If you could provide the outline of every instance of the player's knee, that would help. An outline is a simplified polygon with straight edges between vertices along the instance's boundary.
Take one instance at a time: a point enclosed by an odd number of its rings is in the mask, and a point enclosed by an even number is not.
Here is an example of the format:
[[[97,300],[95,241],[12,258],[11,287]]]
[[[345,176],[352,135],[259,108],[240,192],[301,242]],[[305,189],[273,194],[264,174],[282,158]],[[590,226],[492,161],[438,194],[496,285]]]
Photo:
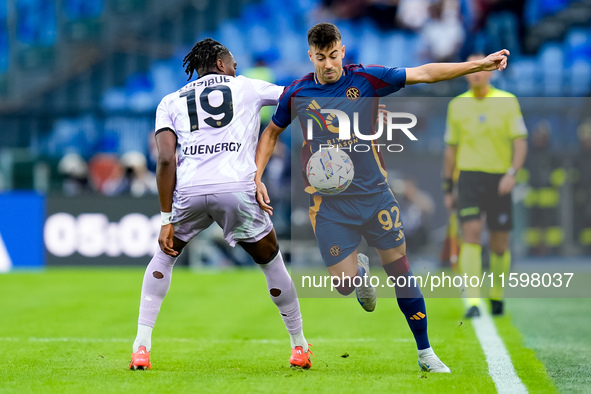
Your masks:
[[[350,294],[355,290],[355,286],[353,285],[352,281],[342,280],[338,277],[333,279],[333,285],[335,290],[340,294],[344,296],[346,296]]]
[[[481,236],[480,227],[479,225],[470,225],[468,224],[464,226],[463,230],[463,234],[464,242],[476,244],[480,243]]]
[[[400,257],[389,263],[384,265],[383,267],[386,272],[389,276],[396,277],[401,276],[407,274],[410,270],[410,265],[406,255]]]
[[[478,235],[472,235],[470,236],[466,235],[463,240],[465,243],[476,244],[480,244],[480,236]]]
[[[491,240],[490,245],[490,249],[492,253],[499,256],[503,255],[506,249],[506,247],[505,243],[499,240]]]
[[[262,265],[270,263],[279,253],[279,249],[278,244],[274,246],[269,246],[264,248],[256,253],[251,254],[255,263]]]
[[[503,256],[505,253],[507,249],[505,245],[491,245],[491,252],[496,255],[499,256]]]

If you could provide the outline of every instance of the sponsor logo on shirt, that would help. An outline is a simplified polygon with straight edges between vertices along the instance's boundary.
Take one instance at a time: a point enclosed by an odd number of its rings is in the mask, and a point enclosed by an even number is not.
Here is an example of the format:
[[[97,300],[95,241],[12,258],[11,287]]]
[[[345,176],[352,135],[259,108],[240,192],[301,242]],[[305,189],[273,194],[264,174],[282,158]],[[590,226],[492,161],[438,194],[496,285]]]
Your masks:
[[[193,155],[212,154],[222,152],[238,152],[242,145],[242,143],[234,142],[225,142],[209,145],[197,145],[187,146],[183,148],[183,152],[184,156]]]

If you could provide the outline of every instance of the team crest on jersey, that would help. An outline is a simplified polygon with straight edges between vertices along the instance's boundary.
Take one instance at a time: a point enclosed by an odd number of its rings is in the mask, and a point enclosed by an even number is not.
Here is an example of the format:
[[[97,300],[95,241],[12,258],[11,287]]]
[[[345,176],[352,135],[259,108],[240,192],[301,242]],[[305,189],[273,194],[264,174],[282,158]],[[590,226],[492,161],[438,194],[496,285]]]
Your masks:
[[[359,98],[360,96],[360,90],[356,87],[351,87],[346,90],[346,97],[350,100],[355,100]]]
[[[329,250],[331,255],[334,257],[337,257],[341,254],[341,250],[340,246],[336,245],[333,245]]]

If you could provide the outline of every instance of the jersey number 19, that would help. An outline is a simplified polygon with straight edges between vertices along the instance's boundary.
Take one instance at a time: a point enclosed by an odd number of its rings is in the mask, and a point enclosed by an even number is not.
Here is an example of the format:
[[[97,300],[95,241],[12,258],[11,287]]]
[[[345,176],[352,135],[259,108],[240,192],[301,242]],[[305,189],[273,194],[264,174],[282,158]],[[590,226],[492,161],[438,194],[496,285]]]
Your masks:
[[[214,128],[220,128],[225,126],[230,123],[233,118],[233,107],[231,90],[228,86],[222,85],[211,87],[205,88],[200,95],[199,98],[200,105],[203,111],[211,115],[224,115],[219,119],[215,119],[212,117],[208,117],[203,120],[206,124]],[[196,103],[195,90],[191,89],[180,94],[180,97],[186,97],[188,113],[190,120],[191,132],[199,130],[199,121]],[[220,91],[222,94],[222,103],[218,106],[215,107],[210,104],[209,95],[214,91]]]

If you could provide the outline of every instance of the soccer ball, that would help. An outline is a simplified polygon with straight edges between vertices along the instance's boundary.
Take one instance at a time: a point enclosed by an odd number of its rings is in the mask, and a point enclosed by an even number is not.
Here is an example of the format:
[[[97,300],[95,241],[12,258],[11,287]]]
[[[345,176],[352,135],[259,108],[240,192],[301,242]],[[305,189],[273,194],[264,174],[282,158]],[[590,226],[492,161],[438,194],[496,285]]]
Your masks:
[[[340,193],[347,189],[352,182],[354,175],[354,167],[351,159],[343,150],[331,149],[322,149],[314,153],[308,161],[306,171],[308,182],[319,192],[323,194],[332,195]]]

